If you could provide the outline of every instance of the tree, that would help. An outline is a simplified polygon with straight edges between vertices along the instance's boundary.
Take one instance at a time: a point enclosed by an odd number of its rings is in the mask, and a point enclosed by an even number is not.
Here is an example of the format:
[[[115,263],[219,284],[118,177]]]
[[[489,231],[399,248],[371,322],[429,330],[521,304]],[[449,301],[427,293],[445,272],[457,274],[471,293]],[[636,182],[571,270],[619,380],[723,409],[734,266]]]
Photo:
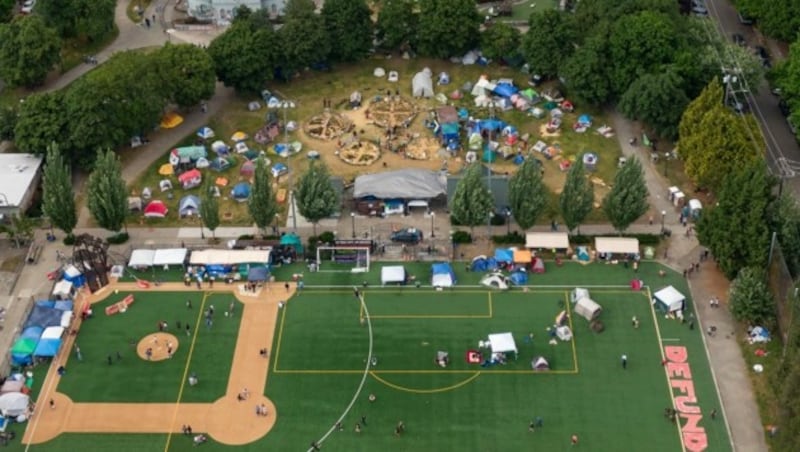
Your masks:
[[[523,51],[526,61],[529,65],[532,73],[552,77],[556,76],[564,63],[575,52],[576,31],[568,13],[553,9],[549,9],[538,13],[531,14],[529,21],[529,29],[526,33],[523,40]]]
[[[113,232],[119,232],[125,224],[127,212],[127,189],[121,174],[122,170],[120,161],[116,154],[111,150],[104,151],[98,149],[93,170],[89,176],[86,187],[88,208],[97,223],[103,228]]]
[[[246,22],[237,22],[230,26],[227,31],[212,41],[208,48],[208,52],[214,63],[214,67],[218,78],[227,86],[232,87],[241,92],[259,92],[263,89],[266,82],[272,79],[277,67],[278,56],[281,51],[281,45],[275,32],[270,28],[259,28],[255,30]]]
[[[199,213],[204,226],[211,231],[213,239],[215,237],[215,230],[220,226],[219,203],[216,195],[210,182],[210,178],[208,178],[202,189],[202,195],[199,209]]]
[[[482,20],[473,0],[427,0],[420,3],[419,26],[415,41],[417,51],[423,55],[442,59],[463,54],[468,51],[474,49],[479,42],[480,36],[479,30]]]
[[[495,209],[494,203],[491,195],[483,181],[483,166],[478,163],[474,163],[467,167],[464,175],[458,183],[455,189],[452,200],[452,204],[450,208],[452,220],[458,224],[469,226],[472,232],[474,232],[474,227],[479,225],[484,224],[488,221],[488,217],[494,213]]]
[[[15,3],[15,0],[0,0],[0,23],[6,23],[11,21],[13,17]]]
[[[620,100],[619,107],[620,111],[630,119],[643,121],[653,127],[660,136],[672,139],[678,138],[678,126],[683,112],[689,101],[683,89],[680,77],[674,71],[668,70],[657,74],[646,74],[637,79],[625,92]]]
[[[737,320],[755,325],[760,325],[775,318],[774,301],[765,282],[765,275],[763,270],[755,267],[746,267],[741,269],[731,285],[729,299],[730,308],[733,315]]]
[[[66,107],[64,103],[64,94],[60,90],[42,93],[36,93],[29,96],[19,106],[19,111],[14,129],[15,143],[18,149],[27,152],[41,154],[54,142],[60,143],[61,151],[69,155],[71,147],[67,141],[69,116],[64,114]]]
[[[564,62],[561,73],[574,97],[587,103],[600,106],[605,104],[612,100],[613,95],[610,79],[611,66],[609,65],[608,40],[606,33],[598,32],[575,51],[571,57]]]
[[[790,47],[788,58],[777,65],[774,71],[774,75],[776,84],[781,90],[781,98],[787,102],[792,113],[791,118],[794,124],[800,124],[800,36]]]
[[[38,0],[36,7],[36,14],[42,16],[49,25],[57,30],[58,34],[66,38],[79,37],[84,37],[90,41],[96,41],[102,38],[114,28],[114,20],[116,0]]]
[[[55,31],[47,27],[41,17],[37,15],[28,15],[15,20],[9,24],[0,24],[0,77],[7,83],[14,86],[34,87],[43,83],[47,75],[54,65],[60,61],[61,42]]]
[[[713,77],[700,94],[689,103],[685,109],[681,118],[678,130],[680,139],[687,137],[693,136],[702,131],[701,123],[707,114],[723,101],[723,90],[718,77]],[[678,150],[682,159],[688,158],[683,149],[679,146]]]
[[[494,60],[501,60],[515,57],[520,53],[521,35],[518,29],[512,26],[502,22],[498,22],[491,24],[481,35],[481,50],[484,57]]]
[[[534,226],[537,220],[546,209],[548,202],[548,192],[543,182],[541,162],[529,156],[509,180],[509,202],[511,211],[518,226],[524,231]]]
[[[0,107],[0,141],[4,140],[13,141],[15,136],[14,130],[16,126],[18,118],[18,110],[13,106],[7,106],[5,107]]]
[[[52,143],[47,149],[46,164],[43,171],[42,188],[43,186],[42,210],[49,218],[52,224],[63,231],[69,236],[77,224],[77,217],[75,201],[72,185],[72,175],[70,167],[56,144]]]
[[[697,232],[699,241],[710,249],[723,273],[730,279],[735,278],[740,269],[749,266],[766,269],[770,240],[770,225],[772,216],[774,179],[769,175],[764,161],[760,160],[727,174],[718,193],[716,205],[706,209],[697,224]]]
[[[792,196],[784,193],[777,200],[774,223],[779,243],[790,274],[795,278],[800,274],[800,207]]]
[[[389,49],[400,49],[409,44],[416,34],[418,23],[418,17],[414,12],[414,7],[415,3],[411,0],[384,0],[378,15],[376,26],[377,37],[381,42],[382,47]]]
[[[285,2],[284,11],[284,18],[288,20],[300,17],[305,17],[311,14],[314,14],[316,10],[316,5],[313,0],[289,0]]]
[[[738,10],[749,17],[755,18],[758,22],[759,30],[772,37],[782,41],[790,41],[797,38],[797,30],[800,29],[800,6],[796,1],[790,0],[776,0],[768,2],[764,2],[759,0],[737,0],[736,5]]]
[[[364,0],[326,0],[321,12],[322,16],[331,44],[330,58],[335,61],[346,62],[358,61],[364,58],[372,47],[373,35],[373,25],[371,17],[371,11]]]
[[[267,165],[264,158],[257,158],[254,173],[254,180],[250,197],[248,201],[248,210],[257,227],[263,232],[266,227],[273,222],[277,211],[277,206],[275,198],[272,191],[271,178]]]
[[[329,171],[325,163],[312,161],[307,171],[300,177],[296,189],[296,196],[295,201],[300,214],[307,219],[312,222],[314,228],[313,233],[316,237],[316,226],[320,220],[331,216],[337,211],[340,204],[337,193],[331,183]]]
[[[11,215],[9,223],[5,225],[0,224],[0,232],[4,232],[8,234],[9,239],[13,240],[17,248],[19,248],[30,242],[34,236],[34,224],[33,220],[23,213],[16,213]]]
[[[287,75],[295,71],[327,62],[331,51],[331,44],[325,28],[325,24],[323,18],[312,10],[308,11],[308,5],[304,6],[299,4],[306,3],[313,5],[313,1],[305,0],[290,0],[287,4],[284,26],[278,32],[283,52],[282,68],[286,69]],[[291,4],[299,5],[290,9]]]
[[[637,219],[646,213],[649,207],[648,200],[648,192],[640,162],[635,158],[630,158],[619,170],[615,176],[614,183],[610,191],[603,200],[602,206],[607,218],[618,232],[622,232]]]
[[[168,43],[153,54],[154,66],[157,71],[163,98],[169,102],[185,108],[196,105],[201,101],[212,97],[215,91],[216,75],[214,71],[214,63],[208,52],[197,46],[185,44],[176,45]]]
[[[559,198],[559,203],[562,217],[569,232],[579,227],[591,211],[594,204],[594,186],[585,174],[584,165],[582,159],[576,159],[576,162],[571,166],[567,175],[563,190]]]

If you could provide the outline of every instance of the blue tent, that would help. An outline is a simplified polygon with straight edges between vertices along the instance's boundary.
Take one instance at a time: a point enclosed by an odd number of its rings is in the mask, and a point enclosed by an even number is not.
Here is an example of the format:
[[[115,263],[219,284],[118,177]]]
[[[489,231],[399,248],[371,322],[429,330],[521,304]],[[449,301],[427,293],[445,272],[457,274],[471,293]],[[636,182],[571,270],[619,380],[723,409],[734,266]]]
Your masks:
[[[33,353],[33,356],[40,357],[52,357],[56,356],[60,348],[63,339],[57,338],[49,338],[47,339],[41,339],[38,343]]]
[[[251,267],[248,272],[247,277],[248,282],[262,282],[268,280],[269,271],[267,267],[261,266],[257,266],[255,267]]]
[[[26,330],[32,327],[37,327],[43,329],[50,326],[60,326],[63,311],[56,309],[52,307],[34,306],[25,324]]]
[[[520,90],[511,84],[505,83],[500,83],[495,86],[493,93],[499,96],[505,98],[509,98]]]
[[[482,256],[477,256],[472,260],[470,268],[472,272],[484,272],[489,270],[489,264],[488,260],[486,256],[480,255]]]
[[[218,277],[226,275],[232,271],[232,265],[210,264],[205,267],[207,276],[211,276]]]
[[[432,270],[432,285],[435,287],[450,287],[456,284],[455,274],[450,263],[445,262],[443,263],[434,263],[431,268]]]
[[[74,305],[72,300],[60,300],[54,302],[54,309],[62,311],[73,311],[73,307]]]
[[[246,182],[240,182],[233,187],[231,194],[233,198],[240,202],[245,201],[250,195],[250,184]]]
[[[487,131],[498,132],[505,128],[506,123],[498,119],[484,119],[486,120],[481,120],[476,123],[476,132]]]
[[[293,247],[297,253],[303,253],[303,246],[301,238],[297,234],[293,233],[287,233],[282,235],[280,241],[281,246]]]
[[[583,262],[587,262],[590,260],[590,256],[589,252],[588,247],[584,246],[578,246],[576,249],[576,254],[579,261]]]
[[[54,308],[55,306],[56,301],[52,300],[40,300],[35,302],[35,306],[37,307],[48,308]]]
[[[463,107],[458,110],[458,116],[460,120],[467,120],[469,117],[469,110]]]
[[[511,273],[510,276],[511,281],[516,285],[523,285],[528,283],[529,276],[527,272],[518,270]]]
[[[217,157],[210,162],[210,168],[215,171],[219,172],[223,171],[227,169],[231,166],[231,162],[227,159],[223,157]]]
[[[73,287],[78,288],[83,287],[86,283],[86,279],[84,275],[73,265],[69,265],[65,270],[63,275],[63,279],[72,283]]]
[[[587,114],[583,114],[578,117],[578,123],[584,125],[590,126],[592,122],[592,121],[591,117]]]
[[[500,248],[495,250],[495,255],[494,257],[497,262],[503,263],[512,262],[513,260],[513,249],[504,249]]]

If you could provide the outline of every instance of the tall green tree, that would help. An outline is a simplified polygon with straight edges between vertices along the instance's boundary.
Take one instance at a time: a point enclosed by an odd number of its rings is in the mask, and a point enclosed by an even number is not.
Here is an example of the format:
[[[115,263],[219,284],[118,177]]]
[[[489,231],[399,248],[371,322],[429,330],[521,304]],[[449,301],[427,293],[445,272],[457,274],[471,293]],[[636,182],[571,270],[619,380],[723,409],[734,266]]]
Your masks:
[[[776,85],[781,89],[781,98],[787,102],[791,111],[791,118],[794,124],[800,124],[800,35],[790,46],[788,58],[778,64],[773,72]]]
[[[373,34],[373,24],[370,10],[365,0],[326,0],[321,12],[326,31],[332,44],[330,57],[333,61],[348,62],[358,61],[364,58],[372,48]]]
[[[35,14],[21,17],[8,24],[0,24],[0,77],[7,83],[14,86],[34,87],[43,83],[48,73],[60,59],[61,41],[55,31],[47,27],[42,18]]]
[[[4,107],[0,107],[0,140],[4,140],[13,141],[15,136],[14,130],[18,120],[18,110],[13,106],[8,106]]]
[[[697,232],[700,242],[709,248],[714,255],[720,268],[729,279],[735,278],[740,269],[749,266],[766,269],[770,243],[771,221],[773,213],[774,189],[775,181],[768,173],[765,163],[761,160],[753,162],[742,169],[735,170],[726,175],[717,197],[718,202],[713,206],[709,206],[698,221]]]
[[[752,18],[757,19],[759,30],[771,37],[784,41],[790,41],[797,38],[797,30],[800,29],[800,4],[793,0],[775,0],[767,2],[756,0],[737,0],[736,5],[739,10]]]
[[[14,8],[15,4],[15,0],[0,0],[0,23],[6,23],[11,21],[13,17]]]
[[[104,151],[98,150],[94,165],[94,169],[89,176],[86,187],[87,197],[87,206],[97,223],[103,228],[113,232],[119,232],[123,227],[127,228],[125,223],[127,212],[127,191],[125,182],[122,177],[122,170],[120,161],[117,155],[111,150]]]
[[[594,186],[588,178],[585,172],[585,168],[582,159],[577,159],[575,163],[569,169],[563,189],[559,197],[559,203],[561,215],[568,230],[570,232],[579,227],[592,210],[594,203]]]
[[[206,228],[210,230],[214,239],[215,237],[215,231],[220,225],[219,203],[215,192],[210,182],[211,178],[208,178],[202,189],[202,195],[199,209],[199,213],[204,226]]]
[[[520,54],[521,35],[518,29],[508,24],[501,22],[492,23],[481,35],[481,52],[484,57],[495,60],[511,59]]]
[[[163,99],[184,108],[196,105],[203,100],[210,99],[215,91],[216,75],[214,71],[214,63],[207,51],[194,45],[166,43],[164,47],[158,49],[152,57],[154,66],[158,73],[159,84],[163,92]]]
[[[69,236],[77,224],[77,215],[74,194],[72,187],[72,175],[71,170],[64,156],[60,151],[57,144],[53,143],[47,148],[46,164],[43,171],[42,189],[43,187],[42,206],[43,211],[53,225],[62,230]]]
[[[729,302],[732,314],[739,321],[760,325],[775,318],[775,308],[774,301],[766,284],[764,270],[754,267],[746,267],[741,269],[731,284]]]
[[[327,63],[331,54],[332,45],[327,34],[323,17],[315,13],[313,9],[309,12],[308,5],[314,6],[310,0],[289,0],[286,8],[285,23],[278,33],[282,50],[281,68],[289,74],[318,64]],[[290,8],[294,4],[298,5]]]
[[[584,42],[563,64],[560,74],[565,80],[573,96],[577,99],[593,105],[605,105],[613,99],[613,92],[611,84],[611,66],[609,62],[611,57],[608,48],[608,37],[606,32],[601,30]]]
[[[576,31],[569,13],[553,9],[549,9],[532,14],[529,19],[529,28],[523,39],[523,51],[526,61],[530,65],[531,72],[545,76],[557,76],[564,62],[575,52]]]
[[[295,201],[300,214],[313,223],[313,233],[316,237],[316,227],[319,221],[332,215],[337,211],[340,204],[337,194],[331,182],[329,170],[327,166],[322,162],[312,162],[306,172],[299,178],[295,192]]]
[[[689,103],[685,109],[679,124],[679,136],[681,139],[695,135],[702,130],[702,122],[706,115],[718,105],[722,103],[724,94],[722,86],[718,77],[713,77],[700,94]],[[684,151],[679,145],[679,155],[684,159],[688,158]]]
[[[473,233],[475,227],[486,223],[489,215],[494,214],[495,208],[491,194],[488,190],[483,180],[483,166],[479,163],[474,163],[467,167],[464,175],[458,183],[455,189],[450,207],[451,217],[457,224],[468,226]]]
[[[637,219],[646,213],[649,207],[648,200],[648,191],[643,172],[640,162],[635,158],[631,158],[617,171],[612,188],[603,200],[602,207],[606,216],[617,231],[623,232]]]
[[[479,30],[482,20],[473,0],[427,0],[419,4],[419,25],[415,43],[417,51],[423,55],[441,59],[462,55],[466,52],[473,49],[479,44],[480,36]]]
[[[535,158],[529,157],[523,163],[509,181],[509,202],[511,211],[518,226],[524,231],[534,226],[537,220],[546,210],[548,203],[548,191],[543,182],[541,164]]]
[[[645,74],[634,81],[621,97],[618,108],[629,119],[640,120],[652,126],[659,135],[671,139],[678,138],[678,126],[682,115],[689,102],[682,85],[682,80],[672,69],[656,74]]]
[[[418,23],[418,16],[414,13],[415,2],[411,0],[384,0],[378,15],[376,26],[377,36],[380,41],[383,48],[394,50],[398,50],[410,44],[416,34]]]
[[[788,269],[793,278],[797,278],[800,274],[800,207],[794,197],[784,192],[777,200],[774,223],[775,231],[782,250],[783,256],[787,264]]]
[[[241,92],[260,92],[264,87],[265,83],[273,78],[284,43],[280,42],[276,33],[269,27],[261,27],[254,29],[249,22],[237,22],[232,25],[221,35],[212,41],[208,48],[208,52],[214,63],[214,67],[218,78],[227,86],[232,87]]]
[[[116,0],[38,0],[36,6],[36,14],[42,16],[49,25],[57,30],[59,35],[66,38],[79,37],[84,37],[91,41],[99,40],[114,29],[114,20]]]
[[[277,210],[277,203],[272,190],[272,182],[268,167],[264,158],[257,158],[254,173],[254,179],[248,204],[248,210],[257,227],[263,232],[265,228],[274,221]]]
[[[61,151],[71,157],[71,146],[68,142],[68,125],[70,117],[64,114],[66,107],[64,100],[64,93],[60,90],[41,93],[36,93],[29,96],[19,106],[19,110],[14,130],[15,142],[18,149],[27,152],[41,154],[54,142],[60,143]]]

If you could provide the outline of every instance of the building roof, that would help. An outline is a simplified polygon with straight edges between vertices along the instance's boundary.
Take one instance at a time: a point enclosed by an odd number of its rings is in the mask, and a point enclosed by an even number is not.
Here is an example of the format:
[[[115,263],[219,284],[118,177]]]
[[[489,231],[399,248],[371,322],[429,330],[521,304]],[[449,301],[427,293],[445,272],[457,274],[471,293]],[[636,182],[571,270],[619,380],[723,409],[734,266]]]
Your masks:
[[[24,199],[31,185],[35,180],[43,162],[43,157],[31,154],[13,153],[0,153],[0,207],[16,207],[20,205]]]

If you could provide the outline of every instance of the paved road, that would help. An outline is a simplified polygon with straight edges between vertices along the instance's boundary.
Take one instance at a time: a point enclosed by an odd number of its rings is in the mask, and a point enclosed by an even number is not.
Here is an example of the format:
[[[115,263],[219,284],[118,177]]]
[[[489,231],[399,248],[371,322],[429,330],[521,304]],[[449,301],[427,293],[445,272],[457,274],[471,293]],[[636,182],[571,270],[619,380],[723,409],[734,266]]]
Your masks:
[[[781,113],[778,107],[778,98],[771,94],[769,84],[765,82],[753,89],[753,93],[744,96],[753,114],[757,118],[766,141],[767,147],[767,161],[774,174],[782,176],[786,188],[792,189],[796,197],[800,197],[800,165],[800,147],[795,136],[790,129],[786,120]],[[733,33],[742,34],[746,39],[750,47],[761,45],[767,48],[773,58],[773,63],[786,57],[783,47],[778,43],[761,35],[757,29],[739,23],[737,13],[729,0],[708,0],[708,7],[711,15],[716,21],[721,32],[727,39],[731,39]]]

